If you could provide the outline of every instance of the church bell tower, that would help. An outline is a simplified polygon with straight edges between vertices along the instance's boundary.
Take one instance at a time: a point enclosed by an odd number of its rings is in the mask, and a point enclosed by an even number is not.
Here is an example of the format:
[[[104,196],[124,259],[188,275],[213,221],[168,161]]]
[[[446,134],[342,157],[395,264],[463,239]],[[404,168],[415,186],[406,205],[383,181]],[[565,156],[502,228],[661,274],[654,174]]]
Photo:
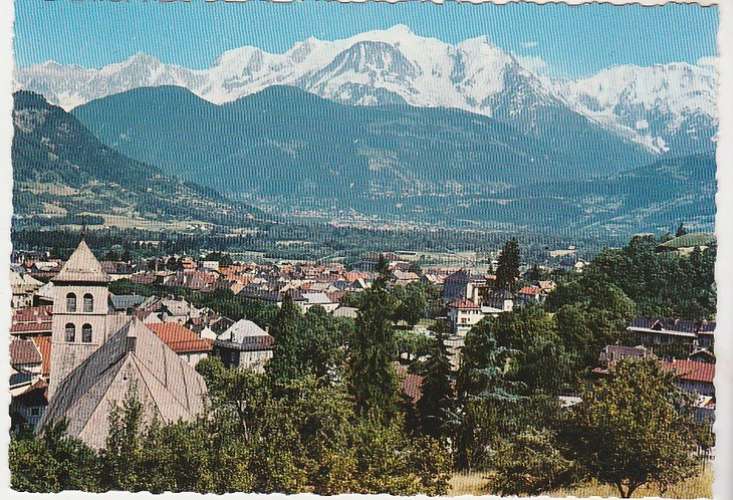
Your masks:
[[[54,287],[54,300],[53,304],[51,361],[48,397],[51,401],[57,388],[67,375],[76,368],[107,340],[108,300],[109,296],[108,285],[111,280],[83,239],[60,271],[52,280]]]

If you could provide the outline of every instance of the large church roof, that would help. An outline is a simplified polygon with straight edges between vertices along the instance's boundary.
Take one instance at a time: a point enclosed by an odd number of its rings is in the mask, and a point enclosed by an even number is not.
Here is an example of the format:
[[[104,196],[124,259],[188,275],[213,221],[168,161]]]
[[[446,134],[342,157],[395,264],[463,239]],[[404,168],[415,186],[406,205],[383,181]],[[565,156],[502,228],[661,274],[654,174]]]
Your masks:
[[[143,404],[145,417],[148,421],[154,416],[164,423],[171,423],[179,420],[190,421],[203,410],[207,393],[205,381],[186,361],[178,356],[138,319],[131,319],[104,344],[65,378],[53,396],[38,428],[42,429],[45,424],[63,419],[68,421],[67,434],[80,439],[90,446],[98,449],[104,447],[109,428],[109,415],[114,407],[120,405],[131,395]]]
[[[92,282],[107,283],[111,281],[110,276],[103,270],[101,265],[83,239],[60,271],[53,279],[53,281],[64,282]]]

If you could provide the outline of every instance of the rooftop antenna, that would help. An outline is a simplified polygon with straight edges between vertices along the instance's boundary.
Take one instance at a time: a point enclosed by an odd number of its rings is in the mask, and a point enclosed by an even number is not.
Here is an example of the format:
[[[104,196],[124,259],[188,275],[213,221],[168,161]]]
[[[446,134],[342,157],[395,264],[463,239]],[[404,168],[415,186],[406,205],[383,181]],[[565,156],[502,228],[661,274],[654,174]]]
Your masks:
[[[85,240],[86,234],[87,233],[86,218],[84,214],[82,214],[82,223],[81,236],[81,240]]]

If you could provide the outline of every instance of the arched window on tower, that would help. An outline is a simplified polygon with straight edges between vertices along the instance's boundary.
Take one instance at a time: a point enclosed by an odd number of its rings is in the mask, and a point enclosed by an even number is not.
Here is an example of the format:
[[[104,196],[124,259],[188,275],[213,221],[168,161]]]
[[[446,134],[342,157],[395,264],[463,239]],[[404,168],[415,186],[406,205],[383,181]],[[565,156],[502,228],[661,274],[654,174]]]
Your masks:
[[[82,342],[86,343],[90,343],[92,340],[92,326],[89,324],[84,324],[82,327]]]
[[[76,312],[76,295],[73,293],[68,293],[66,297],[67,311],[68,312]]]
[[[65,341],[68,342],[74,342],[75,340],[75,325],[72,323],[67,323],[65,327]]]
[[[83,312],[93,312],[93,308],[94,300],[92,294],[88,293],[83,296]]]

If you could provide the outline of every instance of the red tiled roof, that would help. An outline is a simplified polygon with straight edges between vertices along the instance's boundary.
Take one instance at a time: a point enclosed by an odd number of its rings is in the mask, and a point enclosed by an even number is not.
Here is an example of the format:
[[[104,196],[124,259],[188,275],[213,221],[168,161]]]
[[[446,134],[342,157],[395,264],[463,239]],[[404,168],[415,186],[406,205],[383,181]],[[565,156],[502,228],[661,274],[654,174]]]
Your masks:
[[[51,332],[52,310],[52,305],[30,307],[14,309],[11,324],[10,333],[14,335]]]
[[[538,287],[530,286],[526,287],[524,287],[520,289],[518,293],[526,295],[537,295],[541,293],[542,289]]]
[[[180,354],[198,352],[209,352],[212,348],[212,340],[199,338],[198,335],[189,329],[177,323],[153,323],[145,325],[151,330],[176,353]]]
[[[33,341],[41,354],[42,360],[42,375],[46,377],[50,375],[51,355],[51,347],[52,345],[50,336],[32,336]]]
[[[479,306],[472,301],[468,299],[457,299],[449,304],[449,307],[457,309],[479,309]]]
[[[667,368],[675,371],[680,379],[689,381],[709,383],[713,383],[715,372],[715,364],[698,361],[686,360],[675,360],[671,362],[664,362],[663,365]]]
[[[422,396],[422,388],[423,376],[411,373],[408,372],[406,367],[405,367],[396,362],[395,366],[395,370],[401,381],[401,389],[404,394],[411,398],[413,404],[418,402]]]
[[[41,354],[32,341],[21,339],[15,339],[11,341],[10,348],[10,357],[11,365],[42,364],[42,359]]]

